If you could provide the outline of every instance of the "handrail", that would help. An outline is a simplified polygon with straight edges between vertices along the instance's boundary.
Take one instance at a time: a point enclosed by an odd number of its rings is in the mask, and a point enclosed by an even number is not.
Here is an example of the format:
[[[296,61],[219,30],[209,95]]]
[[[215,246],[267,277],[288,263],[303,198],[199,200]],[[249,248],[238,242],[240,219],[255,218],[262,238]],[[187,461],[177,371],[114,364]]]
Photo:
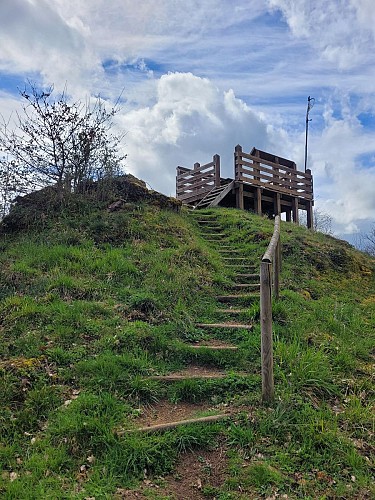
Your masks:
[[[186,204],[190,204],[198,202],[210,191],[214,188],[220,186],[220,155],[215,154],[211,162],[203,165],[199,163],[195,163],[193,169],[189,169],[185,167],[177,166],[176,184],[176,197]]]
[[[272,319],[272,295],[279,298],[279,291],[281,260],[280,229],[280,216],[275,216],[275,223],[273,235],[266,251],[261,260],[260,269],[260,306],[261,328],[261,348],[262,382],[262,401],[269,402],[273,400],[274,392],[273,363]]]

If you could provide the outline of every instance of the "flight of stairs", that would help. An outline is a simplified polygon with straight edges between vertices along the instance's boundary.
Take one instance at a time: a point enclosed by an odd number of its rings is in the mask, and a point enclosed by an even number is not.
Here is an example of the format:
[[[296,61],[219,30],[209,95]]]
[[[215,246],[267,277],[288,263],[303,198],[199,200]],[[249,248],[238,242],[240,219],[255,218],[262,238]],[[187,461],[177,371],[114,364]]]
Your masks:
[[[229,339],[236,338],[236,335],[251,335],[253,326],[246,317],[249,305],[259,300],[259,271],[249,259],[231,247],[226,240],[227,235],[212,212],[191,211],[191,216],[199,226],[202,237],[220,254],[224,268],[228,269],[228,274],[233,280],[226,293],[216,296],[217,308],[215,312],[216,319],[211,322],[197,321],[195,324],[196,330],[205,332],[201,342],[185,344],[196,353],[213,353],[217,356],[241,355],[235,342],[223,340],[227,334]],[[210,363],[206,367],[199,364],[195,366],[192,361],[192,365],[181,371],[164,375],[154,375],[146,378],[162,384],[172,384],[187,380],[194,381],[220,380],[230,376],[245,377],[249,375],[240,370],[236,373],[222,368],[221,362],[215,367]],[[235,410],[227,407],[224,411],[219,409],[215,415],[191,418],[173,419],[167,422],[142,425],[133,430],[152,432],[153,431],[161,431],[192,423],[209,423],[220,420],[234,418]]]

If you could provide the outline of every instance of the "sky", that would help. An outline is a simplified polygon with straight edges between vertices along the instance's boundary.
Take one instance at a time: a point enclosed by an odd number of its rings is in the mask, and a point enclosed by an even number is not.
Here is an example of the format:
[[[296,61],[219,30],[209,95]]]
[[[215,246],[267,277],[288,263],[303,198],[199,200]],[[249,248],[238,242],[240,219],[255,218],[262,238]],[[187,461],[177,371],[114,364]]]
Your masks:
[[[308,165],[314,176],[315,208],[332,216],[334,233],[339,237],[354,242],[359,232],[368,232],[375,220],[375,0],[137,0],[0,0],[0,113],[5,117],[20,106],[19,91],[29,79],[41,86],[53,84],[57,90],[66,87],[74,100],[100,95],[111,106],[121,95],[121,108],[116,118],[116,125],[124,134],[125,170],[145,180],[150,187],[169,195],[175,192],[175,173],[177,165],[192,167],[195,162],[208,163],[215,153],[221,156],[222,176],[233,176],[233,151],[237,143],[247,152],[255,147],[295,161],[299,170],[304,168],[305,125],[307,96],[315,97],[315,104],[310,113],[308,152]]]

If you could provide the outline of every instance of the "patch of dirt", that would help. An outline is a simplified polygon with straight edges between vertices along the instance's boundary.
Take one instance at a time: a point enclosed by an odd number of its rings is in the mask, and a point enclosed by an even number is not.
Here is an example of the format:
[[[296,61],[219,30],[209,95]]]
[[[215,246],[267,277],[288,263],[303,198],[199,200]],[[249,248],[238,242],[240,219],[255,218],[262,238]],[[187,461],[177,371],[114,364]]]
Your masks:
[[[197,416],[197,413],[204,412],[212,410],[215,414],[225,414],[230,413],[230,408],[225,405],[219,405],[213,406],[205,402],[197,403],[191,403],[182,401],[177,403],[172,403],[168,401],[160,401],[154,405],[144,408],[143,412],[135,421],[136,425],[140,427],[155,425],[159,424],[179,421],[189,419]]]
[[[151,498],[168,498],[175,500],[203,500],[208,498],[202,493],[209,489],[213,491],[223,485],[228,475],[227,473],[228,461],[226,450],[223,446],[220,446],[213,450],[197,450],[193,452],[184,453],[177,464],[174,473],[162,479],[153,481],[146,479],[137,491],[131,490],[118,489],[114,497],[116,500],[125,499],[131,500]]]
[[[167,375],[159,377],[166,379],[170,376],[171,377],[177,377],[182,379],[187,378],[198,377],[196,378],[203,377],[208,377],[212,376],[213,378],[218,377],[222,377],[226,375],[225,371],[218,369],[214,367],[208,367],[191,365],[179,371],[171,373]]]

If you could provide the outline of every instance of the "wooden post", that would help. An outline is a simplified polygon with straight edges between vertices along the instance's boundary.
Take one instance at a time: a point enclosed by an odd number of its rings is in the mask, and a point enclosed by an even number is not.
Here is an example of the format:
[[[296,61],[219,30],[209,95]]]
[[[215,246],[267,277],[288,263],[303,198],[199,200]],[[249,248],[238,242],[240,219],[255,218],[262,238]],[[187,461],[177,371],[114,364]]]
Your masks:
[[[313,212],[312,203],[310,200],[307,204],[307,225],[308,229],[313,229]]]
[[[238,160],[241,156],[242,151],[242,147],[239,145],[238,145],[235,147],[234,158],[235,180],[239,180],[240,176],[240,172],[239,171],[241,165],[239,164]]]
[[[280,193],[275,193],[274,198],[274,210],[275,216],[281,214],[281,197]]]
[[[299,224],[299,220],[298,207],[299,206],[298,199],[297,197],[293,197],[292,200],[293,223]]]
[[[262,373],[262,400],[265,402],[271,402],[273,398],[274,394],[273,365],[273,352],[272,329],[272,311],[271,280],[271,263],[267,262],[261,262],[260,271],[261,297],[260,295],[261,333],[261,351]]]
[[[291,222],[291,211],[292,210],[288,209],[286,211],[286,220],[287,222]]]
[[[276,299],[280,298],[279,297],[280,282],[281,260],[281,245],[280,240],[279,238],[276,248],[274,260],[273,273],[273,294]]]
[[[243,210],[244,208],[244,202],[243,187],[243,183],[241,180],[240,182],[236,189],[236,207]]]
[[[214,175],[215,175],[214,179],[215,179],[214,183],[215,187],[220,187],[220,156],[217,154],[216,153],[213,157],[214,168],[215,170]]]
[[[178,199],[178,184],[179,180],[180,170],[179,165],[176,170],[176,199]]]
[[[195,177],[195,171],[200,167],[200,163],[196,162],[195,164],[194,162],[194,166],[192,174],[193,174],[193,181],[192,192],[196,194],[197,194],[198,189],[199,188],[195,187],[196,182]]]
[[[261,330],[261,351],[262,373],[262,401],[267,402],[272,401],[274,394],[273,365],[272,321],[272,262],[273,264],[273,271],[274,293],[275,297],[279,297],[279,289],[281,262],[280,227],[280,216],[276,216],[274,231],[271,240],[265,253],[262,258],[260,269],[260,308]]]
[[[259,172],[260,174],[260,161],[254,161],[253,164],[254,176],[254,180],[259,181],[260,181]],[[260,155],[259,150],[256,150],[255,156],[260,158]]]
[[[256,212],[258,215],[262,215],[262,189],[259,187],[257,187],[256,192]]]

